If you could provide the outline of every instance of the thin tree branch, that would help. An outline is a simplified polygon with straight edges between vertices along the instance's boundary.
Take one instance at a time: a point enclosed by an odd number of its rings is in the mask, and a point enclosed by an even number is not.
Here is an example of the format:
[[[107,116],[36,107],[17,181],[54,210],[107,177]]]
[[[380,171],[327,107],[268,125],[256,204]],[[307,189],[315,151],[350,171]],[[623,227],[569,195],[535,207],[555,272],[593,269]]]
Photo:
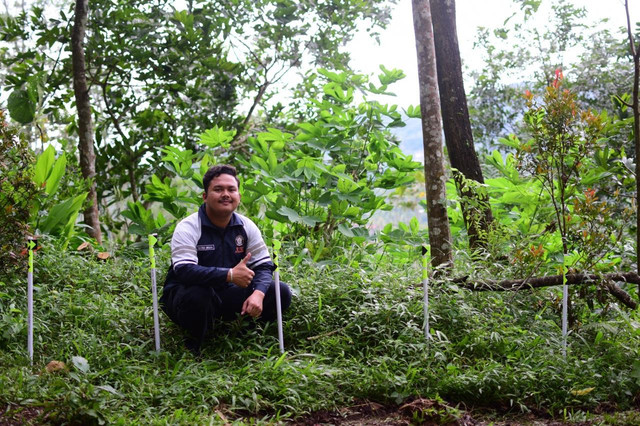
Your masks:
[[[109,70],[104,80],[101,85],[102,89],[102,95],[108,115],[111,117],[112,121],[117,132],[122,138],[124,142],[124,140],[128,140],[128,137],[124,133],[119,124],[119,121],[111,107],[110,103],[107,96],[107,90],[108,80],[113,69],[109,69]]]
[[[468,282],[468,277],[455,278],[452,282],[466,289],[474,291],[515,291],[546,287],[563,285],[563,279],[562,275],[552,275],[554,276],[538,277],[527,279],[518,279],[497,281],[489,280],[483,280],[475,282]],[[613,296],[626,306],[632,309],[636,309],[638,305],[629,294],[612,282],[620,282],[631,283],[640,285],[640,275],[634,272],[626,273],[613,273],[601,275],[591,274],[566,274],[566,285],[574,285],[601,282]]]
[[[631,104],[623,100],[620,96],[616,95],[612,96],[620,103],[630,108],[633,108],[633,104]]]
[[[241,128],[237,135],[240,135],[244,130],[250,120],[255,109],[259,104],[266,91],[267,87],[272,83],[267,79],[266,73],[265,75],[265,80],[263,84],[259,88],[258,92],[254,98],[254,101],[249,110],[246,117],[242,124]]]
[[[604,285],[610,293],[613,296],[619,301],[628,307],[635,310],[638,305],[636,301],[632,299],[630,295],[612,282],[613,281],[604,281]]]
[[[467,276],[454,279],[452,282],[470,290],[479,291],[512,291],[560,285],[562,285],[562,275],[550,275],[550,276],[530,278],[526,286],[522,287],[523,279],[517,279],[497,281],[489,280],[482,280],[475,282],[469,282]],[[591,274],[566,274],[567,285],[581,284],[604,280],[608,280],[616,282],[624,282],[636,284],[640,283],[640,276],[635,272],[630,272],[626,273],[613,273],[601,275]]]

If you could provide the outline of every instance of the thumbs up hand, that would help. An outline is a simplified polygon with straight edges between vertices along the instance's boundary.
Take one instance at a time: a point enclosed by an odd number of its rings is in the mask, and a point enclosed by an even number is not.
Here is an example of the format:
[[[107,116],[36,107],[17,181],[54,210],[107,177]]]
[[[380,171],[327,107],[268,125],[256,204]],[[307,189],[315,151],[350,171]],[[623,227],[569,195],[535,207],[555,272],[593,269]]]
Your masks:
[[[253,270],[249,269],[247,265],[248,262],[251,258],[251,253],[247,253],[247,254],[230,272],[231,277],[230,281],[240,287],[245,288],[250,284],[255,274]]]

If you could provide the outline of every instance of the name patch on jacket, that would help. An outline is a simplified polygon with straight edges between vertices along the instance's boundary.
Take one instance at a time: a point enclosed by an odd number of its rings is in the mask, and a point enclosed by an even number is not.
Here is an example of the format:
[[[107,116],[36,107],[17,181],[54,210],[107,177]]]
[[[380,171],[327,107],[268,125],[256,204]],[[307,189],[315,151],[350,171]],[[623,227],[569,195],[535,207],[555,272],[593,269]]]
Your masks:
[[[197,245],[197,251],[214,251],[215,249],[215,245],[211,244],[207,244],[209,245]]]

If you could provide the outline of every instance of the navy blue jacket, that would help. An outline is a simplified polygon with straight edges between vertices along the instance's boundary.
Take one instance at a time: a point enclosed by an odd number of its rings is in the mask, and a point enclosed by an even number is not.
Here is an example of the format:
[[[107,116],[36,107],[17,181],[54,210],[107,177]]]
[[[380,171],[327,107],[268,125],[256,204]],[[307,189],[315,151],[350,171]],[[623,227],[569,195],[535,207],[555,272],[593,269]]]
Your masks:
[[[164,293],[178,285],[190,286],[195,285],[212,287],[216,290],[222,290],[236,284],[226,282],[228,271],[239,263],[250,252],[252,256],[246,265],[256,273],[249,287],[266,293],[272,279],[272,273],[275,268],[261,234],[255,223],[246,217],[234,212],[226,228],[220,228],[212,224],[207,215],[204,203],[200,209],[180,222],[176,227],[171,241],[172,264],[165,281]]]

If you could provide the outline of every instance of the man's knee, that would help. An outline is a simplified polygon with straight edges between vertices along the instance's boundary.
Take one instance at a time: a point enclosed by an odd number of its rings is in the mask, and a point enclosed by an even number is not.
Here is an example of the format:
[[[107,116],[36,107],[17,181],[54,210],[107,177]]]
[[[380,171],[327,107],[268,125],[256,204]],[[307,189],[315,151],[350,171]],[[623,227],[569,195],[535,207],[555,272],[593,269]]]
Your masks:
[[[280,294],[281,306],[284,311],[289,307],[291,303],[292,295],[291,291],[288,285],[284,282],[280,282]],[[275,306],[275,281],[272,281],[269,288],[265,299],[268,299],[269,303],[271,303]]]
[[[181,300],[180,304],[184,305],[188,308],[192,308],[196,309],[201,308],[207,308],[216,304],[217,296],[215,292],[212,288],[203,286],[193,286],[191,287],[187,287],[181,295],[182,300]]]
[[[178,287],[173,290],[175,293],[168,300],[168,305],[163,308],[174,322],[181,323],[199,318],[205,318],[213,316],[218,304],[218,298],[214,290],[210,287],[198,286],[192,286],[188,287]]]
[[[265,297],[263,310],[262,319],[266,321],[272,321],[276,319],[276,307],[275,286],[275,282],[272,281]],[[292,293],[289,287],[286,283],[280,282],[280,298],[282,311],[286,311],[291,304],[292,297]]]
[[[281,282],[280,285],[280,292],[281,306],[283,311],[288,309],[291,304],[292,298],[292,293],[290,287],[285,283]],[[275,288],[275,284],[274,282],[274,286]]]

